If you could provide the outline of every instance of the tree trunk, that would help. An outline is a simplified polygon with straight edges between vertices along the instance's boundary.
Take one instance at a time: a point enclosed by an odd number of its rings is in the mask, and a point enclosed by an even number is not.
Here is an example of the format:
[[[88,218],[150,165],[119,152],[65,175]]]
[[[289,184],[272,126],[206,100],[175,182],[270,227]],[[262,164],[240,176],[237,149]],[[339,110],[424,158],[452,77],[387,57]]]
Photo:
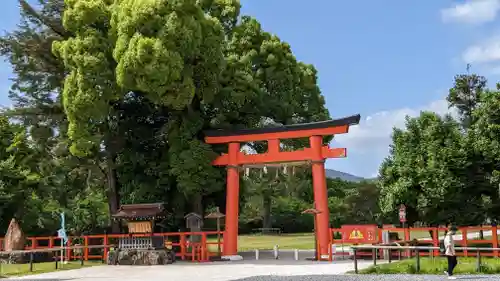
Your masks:
[[[200,193],[196,193],[198,194],[193,195],[190,199],[192,203],[192,212],[193,212],[203,217],[205,217],[204,216],[203,195]]]
[[[270,228],[272,227],[271,214],[271,206],[272,202],[271,197],[269,194],[265,194],[265,192],[262,196],[263,202],[263,208],[262,212],[263,222],[263,228]]]
[[[107,188],[107,195],[109,211],[110,215],[111,223],[111,228],[113,233],[120,233],[120,225],[119,221],[114,220],[111,216],[118,212],[120,202],[117,179],[116,174],[114,157],[110,155],[106,159],[106,166]]]

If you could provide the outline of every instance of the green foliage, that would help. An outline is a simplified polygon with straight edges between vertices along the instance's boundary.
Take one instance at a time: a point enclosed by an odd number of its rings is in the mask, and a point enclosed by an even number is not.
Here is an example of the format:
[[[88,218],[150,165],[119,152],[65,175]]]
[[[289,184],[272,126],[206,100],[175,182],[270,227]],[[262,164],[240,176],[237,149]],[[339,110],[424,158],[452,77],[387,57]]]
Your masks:
[[[468,128],[475,123],[474,112],[477,107],[480,103],[483,94],[486,88],[487,81],[485,77],[474,74],[463,74],[455,76],[455,82],[453,87],[449,90],[449,94],[447,100],[449,103],[450,107],[455,107],[458,111],[463,128]]]
[[[264,174],[261,170],[251,170],[249,177],[243,181],[242,211],[240,217],[240,225],[242,225],[242,231],[247,232],[253,228],[268,227],[277,227],[286,232],[310,232],[315,227],[311,215],[301,215],[302,211],[313,207],[314,200],[311,174],[306,167],[299,170],[294,174],[284,174],[279,170],[268,168],[268,173]],[[378,188],[374,182],[348,182],[338,179],[327,179],[327,184],[329,199],[330,223],[332,227],[339,227],[344,224],[361,224],[366,223],[371,224],[378,223],[380,216],[380,211],[378,207]]]
[[[284,232],[292,233],[299,232],[311,232],[314,227],[314,219],[312,215],[304,214],[300,214],[306,209],[310,208],[310,204],[307,203],[299,199],[293,197],[281,198],[276,199],[273,206],[274,213],[276,214],[273,218],[273,226],[280,228]]]
[[[407,118],[405,131],[398,129],[394,129],[390,155],[383,163],[380,170],[381,208],[386,213],[395,213],[400,204],[405,204],[408,209],[408,218],[412,223],[417,220],[434,223],[457,219],[462,216],[456,213],[461,210],[460,206],[468,195],[463,192],[463,185],[457,173],[462,166],[466,156],[461,148],[462,137],[457,123],[450,116],[441,117],[433,113],[425,112],[416,118]],[[448,204],[445,212],[441,204],[444,200]]]
[[[216,128],[261,127],[271,124],[289,124],[329,119],[329,115],[318,87],[316,69],[296,60],[288,44],[262,30],[257,20],[246,16],[240,17],[240,2],[235,0],[175,1],[41,0],[39,11],[21,0],[22,21],[19,27],[0,39],[0,50],[13,66],[15,76],[11,95],[15,108],[5,113],[11,118],[22,122],[31,151],[20,158],[38,178],[38,185],[31,194],[33,210],[42,215],[36,218],[23,209],[19,216],[29,217],[28,234],[39,228],[51,233],[58,227],[57,214],[64,209],[68,215],[68,228],[75,233],[102,229],[110,222],[106,217],[117,209],[120,203],[164,202],[174,215],[169,224],[175,230],[182,222],[183,214],[189,211],[203,212],[205,206],[216,204],[224,209],[224,170],[209,163],[225,149],[203,143],[203,130]],[[304,140],[286,141],[287,148],[299,148],[307,144]],[[303,188],[291,188],[291,192],[299,194],[310,192]],[[13,214],[18,209],[15,204],[9,209]],[[260,147],[257,142],[248,146]]]
[[[238,0],[142,1],[122,0],[41,0],[39,11],[23,0],[19,0],[21,5],[21,22],[17,28],[0,38],[0,53],[13,65],[14,77],[10,96],[15,107],[5,111],[0,123],[2,142],[0,146],[0,226],[5,227],[12,216],[21,219],[27,232],[33,234],[51,234],[58,228],[58,212],[65,211],[68,215],[68,228],[74,233],[101,231],[109,225],[109,214],[116,211],[120,203],[164,202],[173,215],[167,223],[169,228],[178,229],[186,212],[193,211],[201,213],[209,206],[219,206],[224,213],[224,169],[212,166],[211,161],[226,149],[222,146],[204,144],[202,131],[211,129],[256,128],[325,120],[330,118],[317,82],[318,74],[315,68],[296,59],[289,44],[264,30],[257,19],[240,14],[241,6]],[[457,75],[447,98],[450,106],[458,112],[460,122],[428,112],[407,120],[405,129],[395,129],[390,154],[381,166],[379,182],[348,183],[338,180],[327,180],[331,225],[396,222],[399,203],[407,205],[409,223],[439,224],[452,221],[458,224],[474,224],[497,220],[500,213],[500,114],[499,90],[486,90],[486,78],[473,74]],[[241,222],[250,228],[259,224],[281,227],[286,231],[310,231],[313,227],[312,217],[299,214],[314,205],[311,174],[304,169],[291,176],[271,173],[262,177],[255,171],[242,185]],[[307,139],[283,140],[283,150],[296,150],[308,145]],[[259,153],[266,151],[266,144],[259,142],[241,144]]]
[[[500,132],[498,128],[499,96],[498,92],[485,89],[486,81],[484,77],[473,74],[455,76],[455,85],[450,90],[448,100],[451,107],[456,108],[460,122],[458,123],[450,116],[441,117],[433,113],[424,112],[417,118],[407,118],[405,130],[394,129],[390,154],[380,168],[381,207],[384,214],[396,214],[399,203],[407,205],[409,224],[419,221],[425,224],[435,225],[453,222],[459,225],[474,225],[496,220],[500,210],[498,187],[498,182],[495,177],[498,169],[500,147],[498,137]]]

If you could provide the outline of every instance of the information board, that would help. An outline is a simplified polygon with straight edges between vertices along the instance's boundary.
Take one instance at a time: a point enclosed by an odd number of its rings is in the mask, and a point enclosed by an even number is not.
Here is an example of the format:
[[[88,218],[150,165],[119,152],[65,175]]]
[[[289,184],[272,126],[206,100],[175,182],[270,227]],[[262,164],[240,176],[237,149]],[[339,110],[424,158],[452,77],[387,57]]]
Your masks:
[[[364,243],[374,243],[378,242],[377,237],[377,229],[378,229],[376,225],[344,225],[341,227],[342,233],[342,240],[347,243],[361,244]]]

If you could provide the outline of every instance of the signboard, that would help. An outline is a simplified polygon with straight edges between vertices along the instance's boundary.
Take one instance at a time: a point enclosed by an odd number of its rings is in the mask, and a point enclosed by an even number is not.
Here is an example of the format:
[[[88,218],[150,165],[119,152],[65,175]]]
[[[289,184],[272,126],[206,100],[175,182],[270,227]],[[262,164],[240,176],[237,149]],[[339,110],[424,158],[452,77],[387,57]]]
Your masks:
[[[347,243],[377,243],[377,225],[344,225],[341,227],[342,235],[342,240]]]
[[[406,221],[406,209],[405,205],[401,205],[399,209],[399,218],[401,223],[407,222]]]

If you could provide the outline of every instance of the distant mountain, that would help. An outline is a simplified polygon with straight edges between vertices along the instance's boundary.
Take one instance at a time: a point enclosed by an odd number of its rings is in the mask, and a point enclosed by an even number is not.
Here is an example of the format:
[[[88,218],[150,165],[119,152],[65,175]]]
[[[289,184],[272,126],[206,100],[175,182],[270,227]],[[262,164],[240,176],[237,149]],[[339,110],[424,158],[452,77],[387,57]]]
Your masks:
[[[336,170],[330,169],[325,169],[326,173],[326,177],[332,179],[338,178],[345,181],[355,182],[359,182],[363,180],[364,180],[364,178],[356,176],[353,175],[348,173],[342,172]]]

